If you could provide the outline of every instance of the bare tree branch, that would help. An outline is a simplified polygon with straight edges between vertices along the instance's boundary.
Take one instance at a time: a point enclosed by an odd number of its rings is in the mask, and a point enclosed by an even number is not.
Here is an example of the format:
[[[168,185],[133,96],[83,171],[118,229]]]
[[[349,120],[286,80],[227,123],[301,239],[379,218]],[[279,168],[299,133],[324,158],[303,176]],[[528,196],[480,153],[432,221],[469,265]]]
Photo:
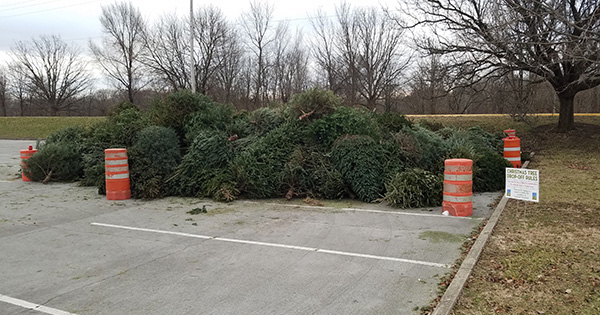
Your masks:
[[[590,0],[493,0],[489,1],[471,0],[425,0],[413,1],[409,11],[403,11],[414,18],[411,27],[429,27],[431,36],[426,40],[419,41],[419,46],[430,54],[439,54],[452,55],[458,68],[466,65],[476,73],[472,76],[484,77],[493,75],[498,71],[505,72],[523,70],[546,80],[552,85],[561,103],[558,129],[567,130],[574,128],[573,99],[578,92],[600,85],[600,10],[596,1]]]
[[[28,85],[27,91],[36,99],[44,104],[49,115],[57,115],[59,111],[67,108],[72,105],[78,95],[90,86],[90,76],[86,69],[86,64],[80,57],[81,51],[76,47],[69,46],[58,37],[59,36],[41,36],[28,42],[18,42],[11,52],[15,63],[13,69],[21,78],[25,79]]]
[[[134,103],[135,99],[135,94],[147,84],[148,80],[142,76],[143,65],[140,60],[141,55],[144,49],[143,38],[146,31],[146,26],[139,9],[135,8],[131,3],[121,2],[105,6],[102,6],[102,13],[100,20],[105,34],[101,47],[90,40],[89,47],[97,61],[105,71],[116,83],[117,87],[122,88],[126,91],[129,102]]]

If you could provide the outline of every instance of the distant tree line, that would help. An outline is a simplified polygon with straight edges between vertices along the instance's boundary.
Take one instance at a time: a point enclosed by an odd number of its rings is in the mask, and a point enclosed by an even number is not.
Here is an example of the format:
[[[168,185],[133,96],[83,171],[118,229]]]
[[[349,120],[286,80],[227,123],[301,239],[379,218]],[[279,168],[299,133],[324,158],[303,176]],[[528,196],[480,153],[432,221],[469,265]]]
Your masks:
[[[366,107],[370,110],[422,114],[461,113],[505,113],[521,116],[534,112],[556,112],[561,114],[560,127],[566,130],[572,127],[572,112],[600,112],[600,7],[592,0],[493,0],[481,5],[479,1],[439,0],[417,1],[398,2],[398,10],[388,11],[378,7],[353,7],[344,3],[338,4],[334,17],[317,10],[309,19],[313,30],[291,29],[288,21],[274,21],[273,16],[274,6],[263,2],[251,2],[249,10],[236,21],[228,20],[219,8],[206,6],[195,9],[192,34],[189,18],[166,14],[155,21],[147,21],[131,2],[118,2],[102,7],[101,21],[103,36],[99,42],[89,41],[87,54],[81,47],[68,44],[57,35],[42,35],[28,41],[15,43],[11,51],[11,60],[0,68],[0,115],[104,115],[110,106],[122,101],[128,101],[143,109],[154,98],[169,92],[192,88],[194,81],[196,91],[240,109],[255,109],[276,102],[288,102],[293,95],[312,87],[328,88],[342,97],[346,105]],[[92,79],[101,71],[111,86],[105,87]],[[189,49],[193,37],[194,49]]]

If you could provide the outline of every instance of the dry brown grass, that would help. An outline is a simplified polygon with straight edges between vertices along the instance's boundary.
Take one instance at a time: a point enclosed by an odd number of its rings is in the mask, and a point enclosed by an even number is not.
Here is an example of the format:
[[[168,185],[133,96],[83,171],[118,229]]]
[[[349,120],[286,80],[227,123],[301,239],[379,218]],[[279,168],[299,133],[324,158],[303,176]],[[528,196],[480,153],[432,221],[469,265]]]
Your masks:
[[[536,137],[540,150],[529,167],[540,170],[540,204],[510,200],[455,309],[453,314],[600,314],[600,122],[589,121],[593,124],[579,124],[576,131],[566,134],[553,133],[551,125],[534,128],[524,137]]]

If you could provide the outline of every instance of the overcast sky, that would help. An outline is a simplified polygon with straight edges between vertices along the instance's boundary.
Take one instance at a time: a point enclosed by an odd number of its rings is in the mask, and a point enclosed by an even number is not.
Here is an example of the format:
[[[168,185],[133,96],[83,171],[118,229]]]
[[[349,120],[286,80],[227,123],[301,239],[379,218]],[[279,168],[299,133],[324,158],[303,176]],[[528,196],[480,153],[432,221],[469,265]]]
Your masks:
[[[99,21],[102,5],[106,5],[116,2],[112,0],[0,0],[0,59],[5,59],[5,54],[14,45],[15,41],[25,41],[40,35],[59,34],[66,42],[78,44],[87,53],[87,40],[100,37],[102,33]],[[291,20],[290,25],[310,28],[306,18],[320,8],[330,15],[334,15],[334,7],[341,1],[307,0],[271,0],[269,3],[275,6],[274,20]],[[173,12],[181,16],[189,14],[190,0],[132,0],[133,5],[139,8],[144,16],[151,22],[162,14]],[[249,0],[194,0],[194,8],[210,4],[220,8],[231,21],[236,21],[242,12],[249,9]],[[376,6],[387,5],[393,7],[397,0],[345,0],[353,6]]]

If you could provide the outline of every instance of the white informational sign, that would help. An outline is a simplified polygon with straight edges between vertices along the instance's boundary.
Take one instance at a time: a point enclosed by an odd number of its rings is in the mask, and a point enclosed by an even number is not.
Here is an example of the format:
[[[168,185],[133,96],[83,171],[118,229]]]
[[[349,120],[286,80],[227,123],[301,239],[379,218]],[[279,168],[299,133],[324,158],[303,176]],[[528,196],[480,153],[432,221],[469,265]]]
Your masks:
[[[509,198],[528,201],[539,202],[539,170],[524,169],[518,168],[506,168],[506,181],[505,196]]]

